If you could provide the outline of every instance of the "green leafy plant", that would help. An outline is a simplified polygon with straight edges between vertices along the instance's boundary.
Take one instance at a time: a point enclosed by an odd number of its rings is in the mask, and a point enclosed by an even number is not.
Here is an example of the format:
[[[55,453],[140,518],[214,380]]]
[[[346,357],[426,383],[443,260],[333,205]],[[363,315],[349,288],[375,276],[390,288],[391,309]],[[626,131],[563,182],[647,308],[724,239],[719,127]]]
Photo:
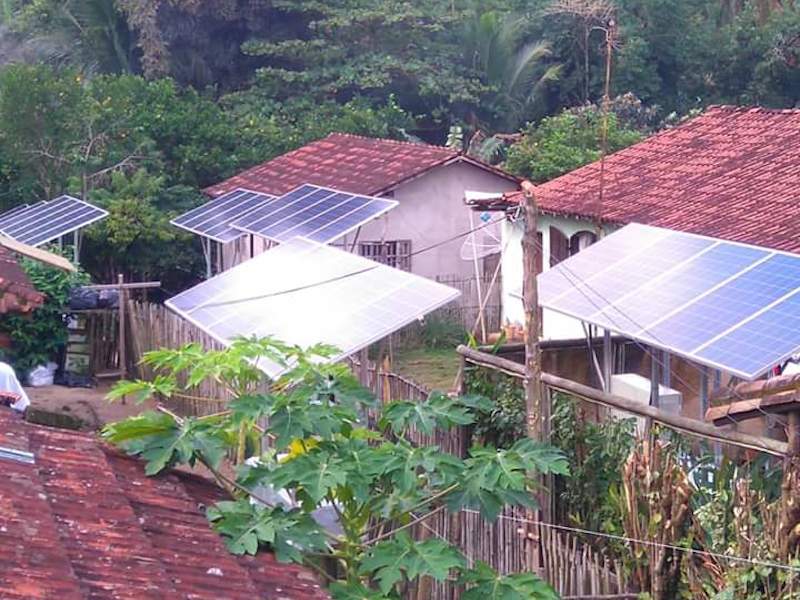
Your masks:
[[[420,403],[396,401],[377,408],[370,393],[361,388],[345,366],[323,363],[333,350],[322,345],[304,351],[266,339],[238,339],[226,351],[204,352],[196,345],[150,353],[143,359],[158,372],[151,381],[121,382],[111,396],[134,395],[141,399],[158,393],[165,397],[210,378],[222,383],[236,395],[227,412],[204,418],[181,418],[168,412],[148,413],[105,427],[105,438],[147,461],[147,473],[154,474],[176,465],[202,463],[233,496],[209,509],[208,516],[233,553],[252,554],[269,547],[280,560],[307,564],[329,579],[334,597],[398,599],[422,577],[459,578],[473,596],[491,593],[492,598],[555,598],[552,589],[532,574],[500,576],[484,564],[470,570],[458,549],[442,539],[414,540],[412,527],[443,511],[478,510],[486,519],[494,520],[504,505],[534,507],[539,474],[568,474],[565,456],[555,448],[523,439],[504,449],[473,447],[466,458],[450,455],[433,446],[416,447],[409,439],[411,429],[426,432],[474,423],[476,411],[488,408],[486,399],[474,396],[455,398],[436,393]],[[244,459],[243,441],[254,434],[270,442],[268,448],[239,465],[234,479],[219,468],[227,449]],[[262,378],[255,364],[267,358],[287,367],[286,375],[271,383],[269,394],[255,391]],[[321,509],[335,515],[333,526],[314,519]],[[378,430],[365,427],[370,410]],[[322,568],[325,560],[336,564],[334,570]],[[276,499],[280,490],[292,501]]]
[[[67,341],[68,332],[65,320],[70,291],[76,287],[88,283],[88,276],[81,271],[69,273],[30,259],[22,258],[20,264],[37,290],[46,296],[43,305],[35,310],[29,315],[5,315],[0,322],[0,330],[8,334],[13,342],[9,357],[18,371],[23,373],[38,365],[44,364],[57,358]]]

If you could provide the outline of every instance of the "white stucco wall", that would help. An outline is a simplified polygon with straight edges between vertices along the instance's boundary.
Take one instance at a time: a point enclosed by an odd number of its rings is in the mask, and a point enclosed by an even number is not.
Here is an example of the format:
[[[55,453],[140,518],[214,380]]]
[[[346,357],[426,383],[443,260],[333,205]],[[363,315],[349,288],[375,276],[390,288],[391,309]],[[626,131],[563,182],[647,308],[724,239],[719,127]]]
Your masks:
[[[363,226],[358,235],[358,242],[374,241],[412,240],[411,253],[470,230],[470,213],[464,202],[465,190],[498,193],[516,190],[517,186],[514,182],[467,163],[454,163],[430,171],[403,184],[386,196],[398,201],[399,205],[381,217]],[[453,275],[467,279],[475,274],[473,262],[460,259],[460,250],[464,240],[462,238],[411,258],[412,272],[430,278]],[[224,260],[223,271],[249,258],[249,242],[245,237],[240,240],[226,244],[222,249]],[[334,243],[350,250],[355,237],[355,232]],[[268,248],[264,240],[255,235],[254,254],[259,254]]]
[[[524,311],[522,301],[515,295],[522,291],[523,272],[522,241],[524,224],[521,219],[514,222],[506,221],[503,227],[503,244],[504,250],[502,262],[502,316],[504,322],[523,324],[524,320]],[[550,265],[550,226],[557,227],[565,236],[570,237],[581,231],[595,231],[595,225],[591,221],[545,215],[538,216],[537,230],[542,233],[543,270],[548,270]],[[543,339],[549,340],[562,339],[575,339],[584,337],[584,331],[580,321],[548,309],[543,309]]]
[[[470,213],[464,202],[464,194],[466,190],[498,193],[518,189],[515,183],[479,168],[465,163],[453,163],[433,170],[402,185],[394,191],[393,198],[399,202],[398,206],[383,217],[362,227],[358,241],[401,240],[412,239],[412,253],[470,229]],[[460,251],[464,238],[443,245],[433,250],[412,257],[412,272],[430,278],[442,275],[474,276],[473,262],[460,259]],[[351,235],[344,241],[349,244],[354,239]]]

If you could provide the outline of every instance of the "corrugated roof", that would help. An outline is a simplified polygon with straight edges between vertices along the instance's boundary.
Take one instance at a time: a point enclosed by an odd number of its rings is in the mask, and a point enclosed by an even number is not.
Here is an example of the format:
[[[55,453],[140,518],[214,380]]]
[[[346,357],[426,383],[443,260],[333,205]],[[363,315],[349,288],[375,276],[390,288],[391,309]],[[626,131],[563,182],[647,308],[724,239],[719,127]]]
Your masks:
[[[337,133],[333,134],[251,168],[206,189],[210,195],[217,196],[241,188],[274,195],[282,195],[305,183],[334,188],[353,193],[379,195],[434,168],[456,161],[463,161],[507,179],[516,181],[515,177],[499,169],[446,147]]]
[[[209,481],[195,475],[174,471],[158,477],[146,477],[141,462],[110,448],[91,435],[48,428],[27,423],[9,410],[0,409],[0,446],[34,453],[34,465],[0,458],[0,549],[0,596],[5,599],[83,599],[118,598],[143,599],[188,598],[201,600],[271,598],[291,600],[329,598],[311,573],[299,566],[278,563],[271,554],[263,552],[255,557],[237,557],[229,553],[204,516],[205,507],[225,497],[225,492]]]
[[[795,252],[800,249],[800,110],[774,110],[759,108],[715,106],[699,116],[609,156],[605,162],[603,200],[600,204],[600,162],[595,162],[536,187],[537,201],[542,212],[622,223],[635,222]],[[519,202],[521,192],[506,195],[513,202]]]

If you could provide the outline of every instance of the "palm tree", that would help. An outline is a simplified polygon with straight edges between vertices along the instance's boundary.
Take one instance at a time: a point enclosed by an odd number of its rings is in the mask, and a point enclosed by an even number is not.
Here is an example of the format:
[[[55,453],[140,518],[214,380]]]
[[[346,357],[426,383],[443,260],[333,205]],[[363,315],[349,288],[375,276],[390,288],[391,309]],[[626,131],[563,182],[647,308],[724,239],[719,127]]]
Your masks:
[[[115,0],[52,0],[40,7],[34,6],[25,7],[11,0],[0,0],[4,3],[0,7],[0,22],[13,26],[19,17],[20,22],[16,28],[17,54],[25,60],[55,64],[70,64],[88,72],[131,72],[134,65],[134,41],[123,16],[117,9]],[[35,11],[43,11],[40,15]]]
[[[528,17],[494,11],[481,12],[476,10],[474,17],[467,25],[464,36],[466,56],[471,66],[482,78],[492,91],[490,103],[494,124],[508,131],[514,131],[525,122],[539,100],[542,89],[547,83],[557,79],[560,72],[560,65],[548,64],[547,60],[551,53],[549,45],[541,41],[527,41],[526,36]]]

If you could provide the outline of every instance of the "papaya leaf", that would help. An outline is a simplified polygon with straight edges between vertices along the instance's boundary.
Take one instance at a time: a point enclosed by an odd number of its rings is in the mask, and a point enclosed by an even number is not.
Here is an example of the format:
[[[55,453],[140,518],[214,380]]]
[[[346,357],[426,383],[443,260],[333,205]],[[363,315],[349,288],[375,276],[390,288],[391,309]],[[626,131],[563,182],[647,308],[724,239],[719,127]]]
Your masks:
[[[463,600],[558,600],[559,596],[552,587],[533,573],[517,573],[505,576],[501,576],[485,563],[478,560],[475,568],[463,574],[460,582],[468,587],[461,596]]]
[[[388,540],[381,542],[370,548],[361,564],[360,573],[376,580],[382,593],[387,594],[395,585],[404,581],[410,581],[427,574],[438,581],[444,581],[452,570],[462,568],[465,564],[463,556],[453,547],[445,541],[438,539],[430,539],[420,542],[413,540],[404,530]]]

